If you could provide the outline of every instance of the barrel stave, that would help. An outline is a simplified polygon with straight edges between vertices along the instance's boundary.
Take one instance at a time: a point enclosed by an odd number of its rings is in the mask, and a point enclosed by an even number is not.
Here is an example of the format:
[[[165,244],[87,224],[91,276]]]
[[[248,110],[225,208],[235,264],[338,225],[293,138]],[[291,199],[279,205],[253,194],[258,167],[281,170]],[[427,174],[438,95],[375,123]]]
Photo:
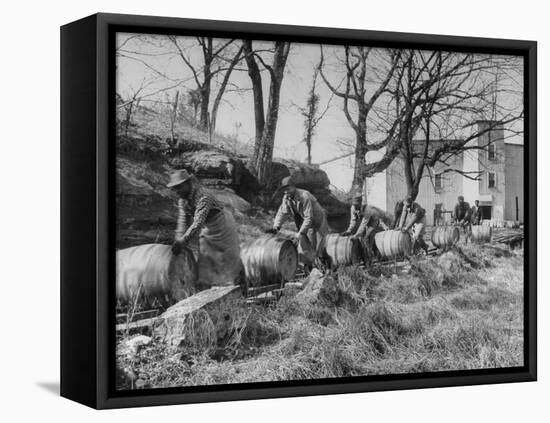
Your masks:
[[[250,285],[255,286],[266,285],[292,279],[295,274],[298,262],[298,254],[295,246],[290,240],[280,237],[267,235],[251,241],[241,246],[241,259],[244,269],[245,277]]]
[[[326,252],[331,261],[331,265],[336,266],[356,264],[360,262],[362,256],[361,251],[362,248],[359,241],[350,237],[339,235],[341,234],[330,234],[326,236],[325,246]]]
[[[118,250],[116,254],[116,293],[117,301],[123,305],[135,301],[137,295],[148,303],[152,303],[156,299],[162,303],[166,302],[166,298],[170,302],[176,301],[188,295],[194,290],[194,285],[197,279],[197,267],[196,262],[191,251],[186,248],[177,256],[172,255],[171,246],[159,244],[146,244],[144,245]]]
[[[490,226],[484,225],[473,225],[472,228],[472,240],[475,242],[479,243],[490,242],[492,237],[492,229]]]
[[[410,255],[412,243],[409,232],[403,232],[400,230],[389,230],[380,232],[375,235],[375,244],[382,256],[388,258],[393,258],[406,256]]]
[[[434,245],[439,248],[446,248],[450,247],[454,245],[458,242],[460,238],[460,234],[459,230],[457,226],[438,226],[433,230],[431,240]]]

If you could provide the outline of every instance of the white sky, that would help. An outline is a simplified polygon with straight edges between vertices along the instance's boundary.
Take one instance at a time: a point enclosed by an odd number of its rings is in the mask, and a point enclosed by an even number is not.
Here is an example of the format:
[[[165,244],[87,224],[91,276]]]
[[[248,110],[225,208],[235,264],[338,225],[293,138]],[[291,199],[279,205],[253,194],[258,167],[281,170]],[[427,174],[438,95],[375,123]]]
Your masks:
[[[172,97],[175,89],[183,92],[196,88],[191,72],[179,57],[170,53],[175,49],[167,44],[163,37],[145,43],[140,39],[130,38],[132,34],[118,34],[117,46],[122,46],[122,56],[117,57],[117,91],[125,97],[141,85],[144,80],[151,84],[142,92],[146,95],[168,87],[178,86],[169,92]],[[289,55],[281,92],[281,100],[274,152],[275,157],[305,160],[307,152],[305,145],[302,141],[303,134],[303,118],[295,105],[304,106],[311,85],[313,70],[319,61],[319,46],[311,44],[293,44]],[[313,142],[312,161],[316,163],[353,151],[351,147],[345,147],[338,139],[354,144],[354,133],[342,112],[342,99],[333,96],[328,111],[317,127]],[[229,87],[218,113],[216,132],[229,135],[236,133],[236,125],[240,125],[237,135],[242,143],[252,143],[254,138],[254,117],[252,92],[237,93]],[[353,159],[349,157],[322,166],[329,176],[332,185],[344,190],[350,190],[353,171]],[[338,46],[325,47],[325,59],[328,66],[326,72],[328,77],[335,86],[342,80],[343,74],[330,68],[330,62],[334,60],[335,55],[342,53],[343,48]],[[243,63],[239,70],[232,72],[231,81],[235,86],[249,88],[251,84]],[[320,110],[324,110],[332,95],[319,76],[317,84],[317,92],[320,97]],[[189,54],[193,63],[201,64],[198,47],[190,47]],[[268,96],[268,75],[263,75],[265,102]],[[192,45],[194,38],[178,37],[183,45]],[[382,135],[371,129],[368,134],[374,141]],[[217,90],[214,83],[212,101]],[[155,73],[154,69],[163,73],[162,77]],[[256,47],[262,44],[254,42]],[[156,95],[150,99],[159,99]],[[215,43],[223,43],[221,39]]]

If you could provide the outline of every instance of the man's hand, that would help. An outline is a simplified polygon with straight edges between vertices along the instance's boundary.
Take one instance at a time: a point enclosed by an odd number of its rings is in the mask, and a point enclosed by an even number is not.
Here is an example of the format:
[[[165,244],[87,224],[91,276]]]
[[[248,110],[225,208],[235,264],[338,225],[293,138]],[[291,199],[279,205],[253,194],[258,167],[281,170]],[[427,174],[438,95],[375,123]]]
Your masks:
[[[172,245],[172,253],[174,256],[178,256],[181,252],[183,247],[183,243],[180,241],[175,241]]]
[[[293,234],[292,238],[292,242],[297,246],[302,236],[302,234],[298,232],[297,232]]]
[[[264,230],[264,233],[269,234],[273,234],[273,235],[277,234],[278,230],[275,228],[269,228]]]
[[[405,233],[409,232],[410,228],[408,227],[402,227],[401,230],[401,232]]]
[[[351,232],[347,231],[345,231],[341,233],[341,236],[347,236],[351,235]]]

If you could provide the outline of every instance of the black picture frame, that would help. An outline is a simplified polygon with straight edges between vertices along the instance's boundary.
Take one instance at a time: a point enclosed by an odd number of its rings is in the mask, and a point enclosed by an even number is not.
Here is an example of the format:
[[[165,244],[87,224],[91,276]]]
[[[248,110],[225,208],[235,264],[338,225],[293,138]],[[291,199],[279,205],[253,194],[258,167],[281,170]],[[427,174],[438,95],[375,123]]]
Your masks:
[[[536,246],[537,240],[536,209],[536,166],[537,44],[532,41],[509,40],[265,24],[110,14],[96,14],[61,27],[61,395],[97,409],[313,395],[531,381],[537,378],[536,308]],[[525,205],[527,209],[525,224],[524,366],[520,368],[457,371],[302,381],[275,382],[128,391],[118,392],[113,389],[114,367],[114,285],[109,280],[114,271],[114,137],[114,34],[118,31],[148,33],[167,33],[175,35],[201,34],[270,40],[283,38],[294,41],[336,44],[365,44],[383,47],[419,48],[520,55],[525,58],[524,88],[525,106]]]

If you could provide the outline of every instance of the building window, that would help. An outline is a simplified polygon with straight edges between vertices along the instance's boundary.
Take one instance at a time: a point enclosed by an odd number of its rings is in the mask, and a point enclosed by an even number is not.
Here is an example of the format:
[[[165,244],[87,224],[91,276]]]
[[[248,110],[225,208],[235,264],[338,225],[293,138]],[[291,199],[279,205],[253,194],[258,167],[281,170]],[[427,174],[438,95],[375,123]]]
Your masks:
[[[488,159],[491,160],[496,160],[496,146],[494,143],[488,145]]]
[[[443,187],[443,181],[442,174],[440,173],[435,175],[434,183],[434,187],[436,191],[441,191]]]
[[[488,172],[488,188],[496,188],[496,174],[493,172]]]

